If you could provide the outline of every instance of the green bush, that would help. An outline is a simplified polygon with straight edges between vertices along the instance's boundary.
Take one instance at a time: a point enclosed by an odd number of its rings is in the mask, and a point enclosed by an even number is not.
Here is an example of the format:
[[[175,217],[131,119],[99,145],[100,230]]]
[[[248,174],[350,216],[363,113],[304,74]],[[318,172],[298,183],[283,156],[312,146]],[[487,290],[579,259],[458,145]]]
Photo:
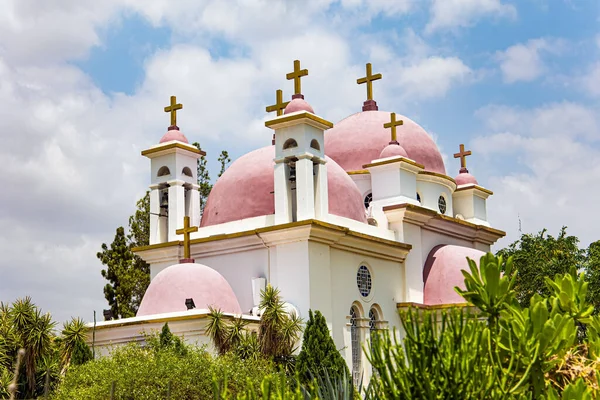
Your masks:
[[[151,344],[145,347],[138,344],[130,344],[113,350],[111,355],[70,368],[52,399],[90,399],[108,399],[112,382],[116,383],[115,400],[135,400],[167,398],[170,385],[170,399],[209,399],[213,397],[213,377],[227,376],[227,390],[232,396],[244,392],[249,388],[259,390],[264,377],[275,372],[272,363],[262,360],[244,361],[231,354],[215,357],[201,348],[188,348],[184,355],[176,346],[157,347]],[[159,343],[160,339],[156,338],[155,343]]]

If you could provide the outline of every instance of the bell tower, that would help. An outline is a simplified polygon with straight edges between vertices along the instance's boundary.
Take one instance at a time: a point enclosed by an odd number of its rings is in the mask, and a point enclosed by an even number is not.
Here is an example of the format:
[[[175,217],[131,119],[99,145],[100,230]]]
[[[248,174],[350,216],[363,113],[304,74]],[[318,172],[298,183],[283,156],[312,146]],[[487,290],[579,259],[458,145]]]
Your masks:
[[[151,162],[150,209],[150,244],[154,244],[177,240],[177,230],[183,227],[184,217],[189,217],[193,226],[198,226],[200,221],[200,201],[197,180],[197,160],[202,157],[205,153],[189,143],[187,139],[176,124],[176,112],[183,108],[182,104],[176,104],[176,96],[171,96],[171,104],[164,109],[171,114],[171,123],[166,134],[161,139],[159,144],[142,151],[142,155],[149,158]]]
[[[266,126],[274,130],[275,160],[274,174],[275,216],[275,223],[279,224],[309,219],[324,219],[328,213],[328,195],[326,162],[324,148],[324,130],[334,127],[332,123],[321,118],[314,114],[312,107],[305,101],[301,91],[300,77],[308,75],[308,70],[300,68],[300,61],[294,60],[294,72],[287,74],[287,79],[293,79],[295,92],[289,104],[283,105],[278,91],[277,104],[267,107],[267,111],[277,111],[277,117],[265,122]],[[286,111],[281,112],[284,106]]]

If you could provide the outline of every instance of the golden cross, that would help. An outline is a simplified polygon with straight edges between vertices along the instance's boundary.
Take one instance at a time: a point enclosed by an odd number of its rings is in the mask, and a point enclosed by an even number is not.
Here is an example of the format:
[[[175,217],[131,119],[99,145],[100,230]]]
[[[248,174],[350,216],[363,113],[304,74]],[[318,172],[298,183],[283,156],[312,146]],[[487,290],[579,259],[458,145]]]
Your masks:
[[[371,63],[367,63],[366,66],[366,76],[362,78],[357,79],[357,84],[361,84],[366,83],[367,85],[367,99],[369,100],[373,100],[372,86],[372,82],[376,80],[382,79],[382,75],[379,73],[373,75],[372,72],[372,67]]]
[[[281,116],[282,115],[285,108],[289,103],[289,101],[287,102],[283,102],[283,97],[282,92],[283,91],[278,89],[276,92],[276,102],[274,105],[268,106],[266,108],[266,112],[271,112],[275,111],[277,112],[277,116]]]
[[[194,226],[190,228],[190,217],[185,215],[184,220],[184,228],[175,230],[177,235],[184,234],[184,258],[187,259],[191,258],[190,251],[190,233],[197,232],[199,227]]]
[[[300,80],[302,76],[308,76],[308,69],[300,69],[300,60],[294,60],[294,71],[290,73],[286,74],[286,79],[289,80],[294,79],[294,94],[301,94],[301,82]]]
[[[171,96],[170,99],[170,105],[164,108],[164,111],[170,113],[171,121],[171,126],[177,126],[176,123],[176,114],[177,110],[179,110],[183,108],[183,104],[177,104],[176,101],[176,96]]]
[[[470,151],[465,151],[464,148],[464,144],[460,144],[460,152],[455,154],[454,153],[454,158],[460,158],[461,160],[461,169],[465,168],[466,170],[466,157],[471,155],[473,153],[469,150]]]
[[[403,125],[403,120],[400,120],[396,121],[396,115],[393,111],[391,114],[390,112],[391,121],[388,123],[383,124],[384,128],[391,128],[391,143],[398,143],[397,140],[396,127],[399,126]]]

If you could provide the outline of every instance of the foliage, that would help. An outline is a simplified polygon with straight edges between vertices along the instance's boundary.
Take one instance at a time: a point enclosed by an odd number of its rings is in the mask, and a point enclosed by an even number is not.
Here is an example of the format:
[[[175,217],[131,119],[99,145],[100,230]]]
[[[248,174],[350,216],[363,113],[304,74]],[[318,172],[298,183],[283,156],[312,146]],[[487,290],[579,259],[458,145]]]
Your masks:
[[[245,392],[249,387],[258,390],[264,377],[274,373],[273,364],[265,360],[241,360],[233,354],[215,357],[201,348],[187,347],[184,353],[180,352],[165,339],[155,335],[147,347],[134,343],[115,349],[110,356],[102,357],[79,366],[72,366],[66,374],[62,383],[55,393],[52,399],[108,399],[111,383],[115,382],[115,399],[155,399],[166,398],[169,389],[171,399],[211,399],[213,394],[213,377],[228,376],[226,390],[233,396]]]
[[[82,358],[86,357],[90,351],[83,340],[85,336],[85,327],[82,320],[73,319],[65,324],[61,336],[57,337],[54,332],[55,325],[49,313],[43,313],[32,301],[30,297],[15,300],[12,304],[0,304],[0,399],[9,396],[8,386],[13,380],[16,360],[23,359],[17,370],[16,398],[33,398],[43,394],[44,386],[47,379],[50,389],[55,386],[59,378],[61,371],[65,371],[74,358],[79,357],[78,351],[83,352]]]
[[[101,271],[102,276],[109,281],[104,288],[105,297],[115,318],[125,318],[135,316],[145,292],[150,282],[150,270],[148,264],[132,252],[133,248],[149,244],[149,191],[145,196],[137,202],[137,211],[129,218],[129,229],[126,236],[124,227],[118,227],[113,241],[109,247],[103,243],[101,247],[102,251],[97,253],[98,258],[106,268]]]
[[[345,361],[336,347],[331,336],[325,319],[321,312],[309,310],[309,318],[304,331],[302,349],[297,358],[296,367],[296,372],[304,384],[312,381],[314,373],[322,381],[331,381],[331,379],[340,379],[350,376],[347,365]]]
[[[400,342],[395,334],[384,333],[373,337],[370,359],[376,372],[369,388],[370,398],[427,399],[479,398],[494,399],[551,399],[596,398],[599,394],[600,368],[600,318],[592,316],[594,309],[587,299],[588,284],[573,266],[569,273],[558,274],[552,279],[545,277],[546,297],[535,292],[525,308],[519,303],[514,289],[517,279],[513,270],[513,260],[487,254],[481,258],[479,268],[473,260],[469,260],[469,272],[464,271],[466,290],[456,289],[477,311],[472,314],[459,310],[421,312],[412,310],[401,316],[407,336]],[[577,326],[583,327],[588,334],[580,344],[577,335]]]
[[[213,185],[211,183],[208,169],[206,156],[202,155],[197,161],[197,182],[199,186],[200,202],[201,213],[203,212],[208,196],[209,195]],[[197,141],[192,144],[199,150],[201,150],[200,144]]]
[[[218,353],[222,355],[231,352],[246,359],[257,359],[261,357],[274,361],[289,373],[293,370],[295,346],[300,336],[302,320],[294,313],[290,314],[286,311],[285,304],[281,298],[280,291],[267,284],[266,289],[261,292],[261,302],[259,307],[262,311],[259,327],[258,335],[247,331],[245,327],[247,323],[240,317],[235,319],[230,323],[219,309],[209,308],[207,334],[211,339]]]
[[[227,151],[223,150],[222,150],[218,158],[218,162],[221,164],[220,171],[217,177],[221,177],[224,172],[231,161],[231,160]]]
[[[547,296],[551,293],[545,284],[545,277],[552,278],[557,274],[568,273],[571,267],[582,268],[586,265],[585,251],[578,247],[579,241],[577,237],[567,235],[566,227],[563,227],[556,238],[547,234],[545,229],[536,234],[523,234],[520,239],[511,244],[506,248],[501,250],[496,254],[506,259],[512,256],[516,274],[516,281],[514,287],[517,299],[524,307],[528,306],[531,298],[536,293],[543,296]]]
[[[600,240],[595,242],[591,243],[586,252],[586,257],[587,257],[585,270],[586,276],[586,281],[589,282],[588,299],[594,306],[596,314],[600,312]]]

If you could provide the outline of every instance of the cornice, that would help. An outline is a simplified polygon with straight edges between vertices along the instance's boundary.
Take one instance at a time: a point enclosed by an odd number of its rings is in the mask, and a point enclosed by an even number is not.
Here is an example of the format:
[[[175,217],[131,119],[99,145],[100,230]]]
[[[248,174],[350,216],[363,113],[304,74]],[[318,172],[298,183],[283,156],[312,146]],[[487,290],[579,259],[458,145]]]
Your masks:
[[[160,155],[159,153],[166,152],[173,149],[177,150],[178,149],[194,153],[203,156],[207,154],[203,151],[198,149],[195,146],[175,141],[174,142],[170,142],[163,145],[155,146],[141,152],[141,156],[146,156],[150,158]]]
[[[265,126],[269,128],[276,129],[294,125],[298,123],[303,122],[315,127],[316,128],[325,130],[328,129],[333,128],[334,124],[330,122],[307,111],[303,111],[278,117],[274,119],[266,121]]]
[[[406,203],[382,207],[389,220],[405,222],[420,226],[424,229],[440,233],[449,236],[490,245],[506,235],[504,231],[458,219],[453,217],[446,216],[429,209],[411,204]]]
[[[350,175],[356,175],[369,174],[371,173],[367,170],[363,170],[365,169],[361,170],[347,171],[347,174]]]
[[[398,156],[400,157],[396,157],[385,160],[380,161],[376,161],[368,164],[363,165],[364,169],[390,164],[402,162],[416,167],[421,169],[425,169],[424,165],[418,163],[410,159],[404,157]]]
[[[464,191],[475,190],[480,191],[488,195],[493,195],[493,192],[490,190],[475,184],[470,184],[468,185],[464,185],[458,186],[455,192],[460,192]]]

